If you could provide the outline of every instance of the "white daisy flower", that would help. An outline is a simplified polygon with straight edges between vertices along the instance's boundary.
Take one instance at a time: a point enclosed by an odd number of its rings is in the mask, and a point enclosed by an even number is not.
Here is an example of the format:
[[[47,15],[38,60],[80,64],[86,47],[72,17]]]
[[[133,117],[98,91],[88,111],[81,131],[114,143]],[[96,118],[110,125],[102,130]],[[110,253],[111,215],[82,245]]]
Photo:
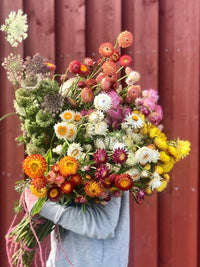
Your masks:
[[[136,162],[135,161],[135,153],[132,151],[128,151],[128,157],[126,161],[126,164],[129,166],[134,166]]]
[[[67,123],[65,122],[61,122],[54,125],[54,130],[56,135],[59,139],[63,139],[67,138],[67,137],[69,133],[69,128]]]
[[[95,124],[102,121],[104,119],[104,115],[102,111],[98,110],[90,114],[89,119],[90,122]]]
[[[96,124],[95,127],[95,134],[100,135],[106,135],[107,131],[108,131],[108,127],[107,123],[103,122],[100,122]]]
[[[52,151],[55,153],[60,155],[62,153],[63,145],[59,145],[55,147]]]
[[[83,150],[80,144],[78,143],[73,143],[71,144],[70,144],[67,151],[67,155],[70,156],[75,157],[73,158],[79,159],[82,153],[82,149]]]
[[[136,162],[141,164],[144,165],[150,162],[153,162],[154,158],[154,150],[145,146],[139,149],[135,152],[135,160]]]
[[[141,117],[137,114],[136,115],[133,111],[131,114],[126,115],[125,120],[129,126],[130,124],[130,126],[135,129],[140,128],[143,126],[143,121]]]
[[[140,179],[140,173],[138,169],[136,168],[132,168],[127,171],[127,172],[131,177],[133,180],[134,181],[136,181]]]
[[[19,43],[20,43],[27,38],[28,35],[27,34],[28,27],[27,22],[27,16],[25,13],[23,16],[23,12],[22,10],[18,10],[18,12],[10,12],[9,16],[5,21],[5,25],[3,25],[1,26],[1,30],[6,32],[7,36],[6,37],[7,41],[11,44],[12,47],[17,47]]]
[[[70,123],[72,124],[68,124],[68,129],[69,129],[67,137],[68,140],[74,140],[76,138],[77,128],[74,124]]]
[[[94,105],[97,110],[107,111],[111,108],[112,104],[112,100],[110,96],[108,94],[102,93],[100,94],[96,96],[95,95],[94,101]]]
[[[72,122],[74,120],[75,112],[72,110],[66,110],[59,115],[63,121],[70,122]]]
[[[95,140],[95,147],[98,148],[102,149],[106,149],[106,146],[103,140],[104,139],[98,138]]]
[[[154,172],[151,178],[152,179],[149,183],[149,187],[153,190],[159,187],[160,185],[161,187],[162,181],[161,183],[162,177],[156,172]]]
[[[74,122],[79,123],[80,123],[80,122],[82,118],[82,116],[80,112],[75,112],[74,117]]]

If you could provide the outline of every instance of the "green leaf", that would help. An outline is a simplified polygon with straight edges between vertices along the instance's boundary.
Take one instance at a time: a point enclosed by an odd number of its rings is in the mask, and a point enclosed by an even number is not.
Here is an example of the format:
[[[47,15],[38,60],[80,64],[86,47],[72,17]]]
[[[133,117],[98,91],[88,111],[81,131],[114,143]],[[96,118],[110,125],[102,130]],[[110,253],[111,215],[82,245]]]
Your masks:
[[[47,171],[51,170],[50,169],[50,165],[52,160],[52,152],[50,148],[47,152],[45,159],[46,159],[47,163]]]
[[[31,215],[34,216],[34,215],[39,213],[42,208],[42,207],[46,201],[47,199],[47,197],[43,197],[45,198],[39,198],[37,202],[34,206],[31,212]]]

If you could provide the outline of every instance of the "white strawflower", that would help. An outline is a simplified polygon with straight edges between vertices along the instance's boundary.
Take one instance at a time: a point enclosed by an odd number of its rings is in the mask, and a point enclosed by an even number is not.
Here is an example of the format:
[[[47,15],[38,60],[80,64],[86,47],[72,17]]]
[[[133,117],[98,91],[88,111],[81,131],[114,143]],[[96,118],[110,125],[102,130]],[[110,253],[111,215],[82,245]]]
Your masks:
[[[106,149],[106,146],[103,140],[104,139],[98,138],[95,140],[95,147],[98,148],[102,149]]]
[[[112,104],[112,100],[110,96],[109,95],[105,93],[102,93],[100,94],[96,96],[95,95],[94,101],[94,105],[97,110],[107,111],[111,108]]]
[[[61,122],[56,124],[55,123],[54,128],[56,135],[59,139],[63,139],[67,138],[67,137],[69,133],[69,128],[67,123],[65,122]]]
[[[95,127],[95,134],[100,135],[106,135],[106,134],[108,130],[108,126],[106,122],[100,122],[96,124]]]
[[[125,121],[130,127],[136,129],[141,128],[143,125],[143,121],[141,117],[137,114],[132,112],[133,113],[131,113],[127,115],[126,114]]]
[[[160,158],[160,154],[159,151],[155,150],[152,151],[154,151],[153,156],[152,162],[156,163]]]
[[[62,153],[63,145],[59,145],[55,147],[52,151],[55,153],[60,155]]]
[[[126,161],[126,164],[129,166],[134,166],[136,162],[135,161],[135,153],[132,151],[128,151],[128,157]]]
[[[90,114],[89,119],[90,122],[95,124],[102,121],[104,119],[104,115],[102,111],[98,110]]]
[[[118,137],[112,136],[114,137],[109,136],[105,138],[105,143],[107,147],[111,150],[112,150],[115,144],[119,142],[117,138]]]
[[[83,147],[86,152],[88,152],[92,150],[93,148],[91,144],[85,144]]]
[[[126,150],[127,151],[126,145],[127,144],[118,142],[116,143],[115,143],[113,147],[113,151],[119,148],[122,149],[122,148]]]
[[[75,83],[77,79],[77,77],[74,77],[69,79],[61,85],[60,90],[60,92],[64,98],[66,96],[71,96],[71,90],[73,83]]]
[[[138,80],[139,82],[140,76],[140,74],[139,73],[135,71],[131,71],[128,75],[128,76],[125,81],[127,84],[128,85],[132,85],[136,83]]]
[[[142,178],[148,178],[150,175],[148,171],[147,170],[143,170],[140,174]]]
[[[23,16],[23,12],[22,10],[18,10],[18,13],[14,12],[11,12],[8,17],[5,21],[5,24],[1,26],[1,30],[5,32],[7,36],[6,37],[7,41],[11,44],[12,47],[17,47],[19,43],[20,43],[27,38],[28,35],[27,34],[28,27],[27,22],[27,16],[25,13]]]
[[[151,178],[152,179],[149,183],[149,187],[153,190],[159,187],[160,185],[161,187],[162,181],[161,183],[162,177],[156,172],[154,172]]]
[[[139,149],[135,152],[135,160],[136,162],[141,164],[144,165],[146,164],[154,161],[154,150],[145,146]]]
[[[132,168],[130,169],[125,173],[128,173],[131,177],[133,180],[134,181],[136,181],[140,179],[140,173],[138,169],[136,168]]]
[[[80,144],[78,143],[74,143],[70,144],[67,151],[67,155],[70,156],[74,157],[74,158],[78,159],[80,158],[82,154],[82,150],[83,150]]]
[[[68,140],[74,140],[76,138],[77,128],[75,124],[70,123],[69,125],[68,123],[68,129],[69,129],[67,137]]]
[[[135,144],[139,144],[140,143],[142,139],[142,135],[136,133],[132,133],[131,136],[132,139]]]
[[[87,125],[86,130],[86,134],[90,137],[94,135],[95,135],[95,131],[94,133],[95,129],[95,125],[90,123],[90,124]]]
[[[75,112],[72,110],[66,110],[59,115],[63,121],[70,122],[74,120]]]

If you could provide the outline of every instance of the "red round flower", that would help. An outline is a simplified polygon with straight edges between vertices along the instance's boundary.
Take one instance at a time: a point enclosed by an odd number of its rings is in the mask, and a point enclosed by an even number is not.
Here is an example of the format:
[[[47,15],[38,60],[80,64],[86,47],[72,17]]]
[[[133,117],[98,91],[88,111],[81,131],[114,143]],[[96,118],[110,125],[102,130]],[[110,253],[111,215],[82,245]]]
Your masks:
[[[125,55],[121,56],[119,60],[119,64],[124,67],[126,67],[130,65],[132,61],[132,58],[128,55]]]
[[[74,185],[78,185],[81,184],[82,178],[80,174],[74,174],[76,175],[71,175],[71,180],[70,180]]]
[[[47,193],[47,196],[50,201],[57,202],[62,197],[62,193],[60,187],[56,186],[54,186],[50,188]]]
[[[84,64],[81,64],[80,67],[79,73],[78,73],[81,77],[85,77],[89,75],[90,74],[90,70],[88,66]]]
[[[115,49],[113,53],[110,57],[110,60],[116,62],[118,62],[120,57],[120,55],[118,51],[116,50]]]
[[[131,189],[133,185],[133,181],[130,175],[128,174],[120,174],[122,175],[117,175],[115,179],[115,184],[117,188],[123,191],[126,191]]]
[[[101,44],[100,48],[99,49],[99,53],[104,57],[109,57],[113,54],[114,50],[114,48],[112,44],[108,42],[106,43]]]
[[[74,74],[78,74],[80,71],[81,63],[79,61],[75,60],[73,60],[69,65],[69,71]]]
[[[73,191],[74,187],[74,184],[70,181],[65,181],[61,186],[61,191],[65,194],[69,194]]]

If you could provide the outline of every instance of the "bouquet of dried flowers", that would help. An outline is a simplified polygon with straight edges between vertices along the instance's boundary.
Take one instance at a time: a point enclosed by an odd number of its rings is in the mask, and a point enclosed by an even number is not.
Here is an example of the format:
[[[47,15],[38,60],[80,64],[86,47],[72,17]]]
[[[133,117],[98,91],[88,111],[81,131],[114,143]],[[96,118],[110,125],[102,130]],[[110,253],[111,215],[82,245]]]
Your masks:
[[[38,215],[45,201],[54,201],[62,204],[81,205],[84,213],[85,206],[95,201],[96,205],[105,204],[110,201],[111,196],[118,197],[125,191],[130,191],[137,203],[156,192],[160,192],[165,189],[170,179],[169,172],[178,161],[188,155],[190,150],[190,142],[178,139],[168,140],[160,123],[163,117],[162,107],[158,103],[159,95],[155,89],[142,90],[139,84],[140,74],[131,68],[132,58],[128,55],[120,55],[120,49],[128,47],[133,43],[133,35],[127,31],[123,31],[118,36],[115,46],[108,42],[100,45],[99,50],[100,58],[97,63],[91,58],[85,58],[83,63],[77,60],[71,61],[64,74],[57,74],[53,76],[55,65],[45,62],[43,58],[37,54],[24,60],[17,53],[9,55],[2,64],[7,71],[7,76],[15,89],[14,107],[21,121],[21,135],[16,140],[21,144],[25,144],[25,151],[27,155],[23,162],[23,168],[26,175],[25,180],[17,182],[16,189],[21,193],[20,206],[26,207],[24,200],[24,189],[28,187],[33,195],[38,196],[38,201],[34,207],[31,214],[27,212],[20,224],[10,228],[7,237],[8,254],[11,266],[29,266],[34,256],[36,248],[41,250],[40,243],[55,227],[52,222],[45,220]],[[27,17],[19,10],[17,14],[12,11],[1,28],[6,34],[6,38],[14,49],[27,37]]]

